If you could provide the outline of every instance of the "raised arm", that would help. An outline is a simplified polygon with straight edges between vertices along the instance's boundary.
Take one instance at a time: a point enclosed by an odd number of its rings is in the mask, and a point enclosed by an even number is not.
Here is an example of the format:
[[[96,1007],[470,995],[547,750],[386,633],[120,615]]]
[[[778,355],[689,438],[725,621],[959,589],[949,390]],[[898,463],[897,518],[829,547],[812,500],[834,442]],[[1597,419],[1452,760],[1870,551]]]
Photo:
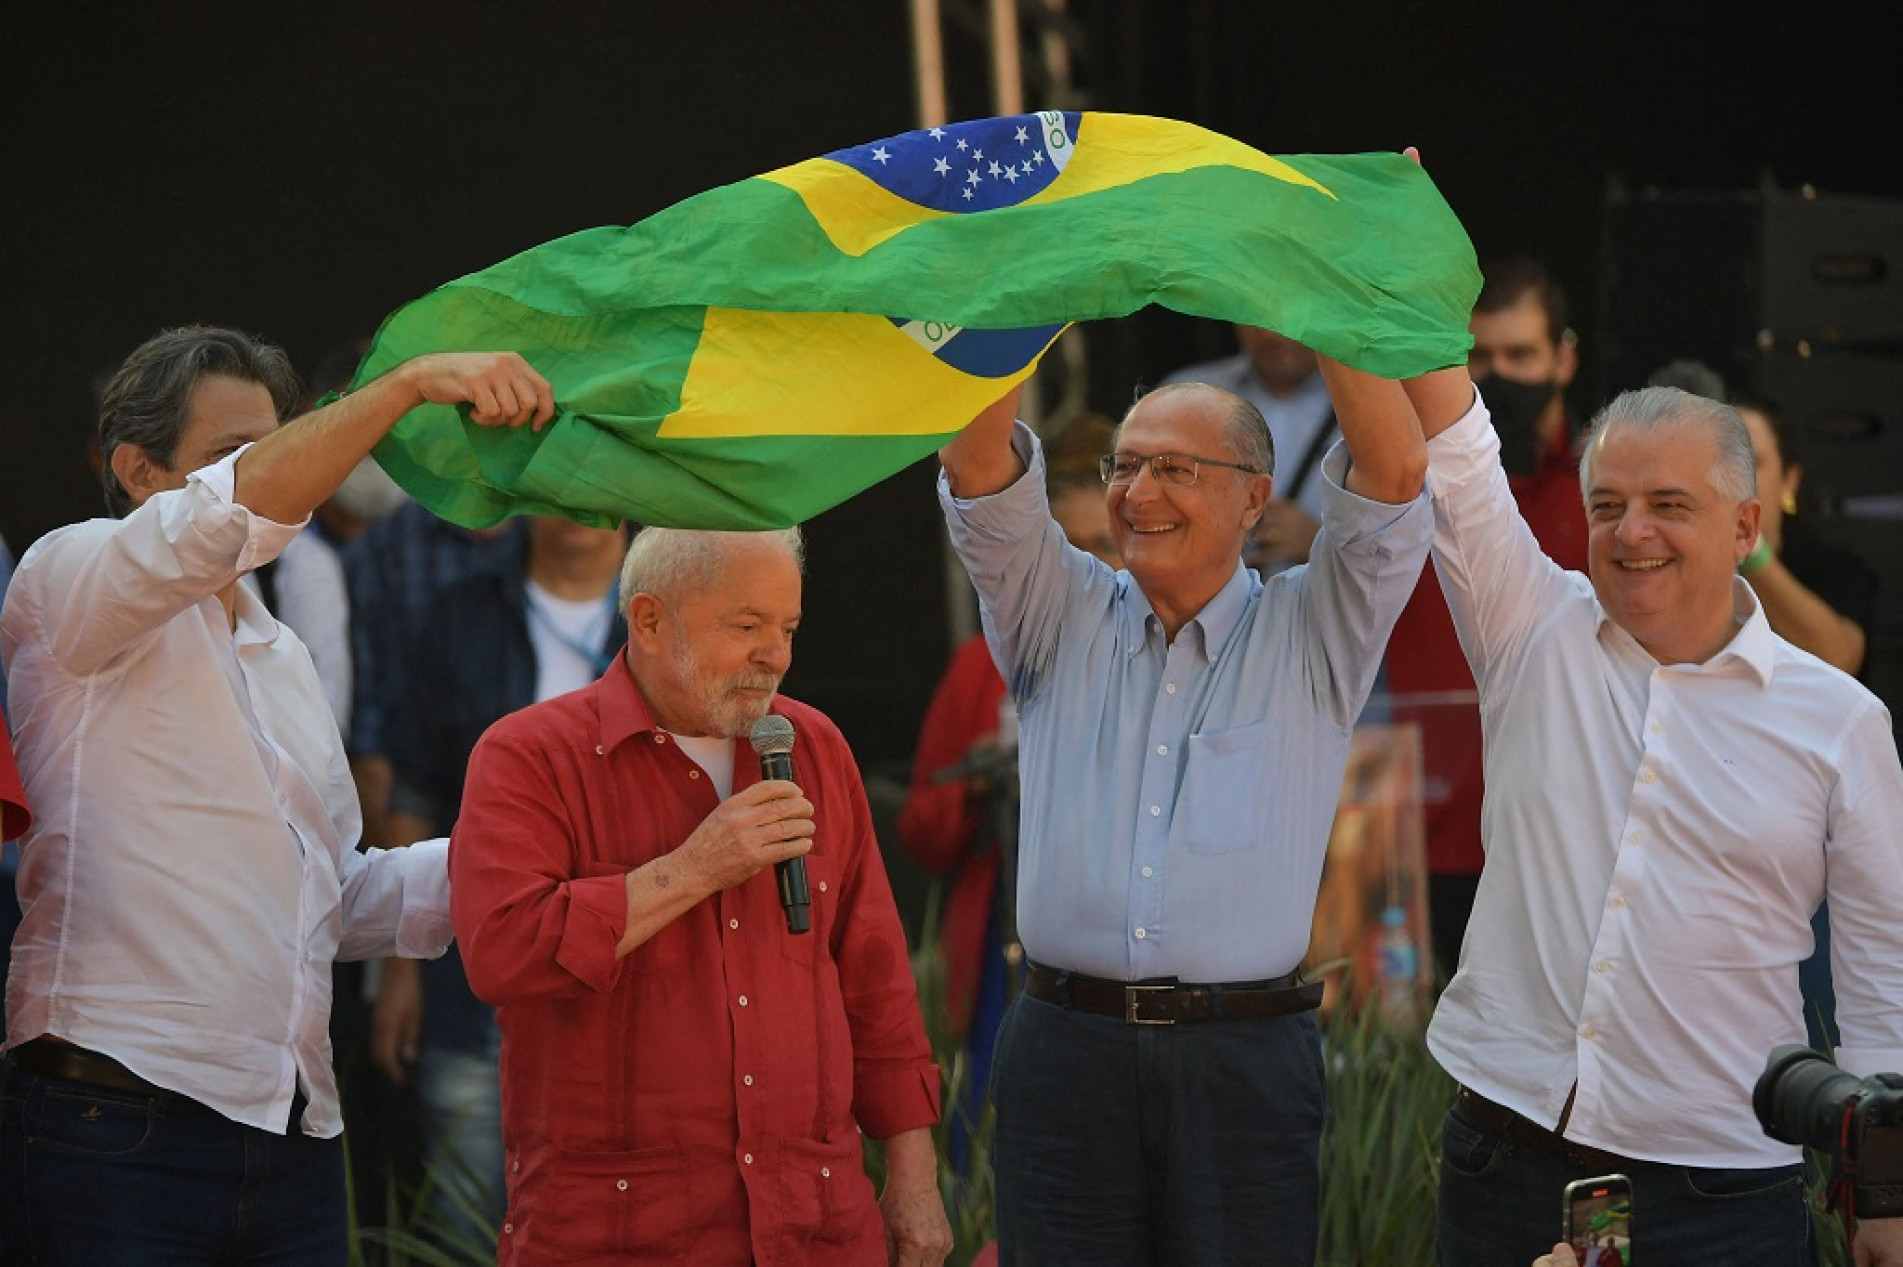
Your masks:
[[[982,412],[941,449],[939,454],[952,494],[961,498],[987,496],[1008,487],[1024,474],[1026,468],[1012,447],[1010,439],[1025,386],[1020,384]]]
[[[1326,356],[1317,357],[1351,461],[1345,484],[1350,491],[1370,500],[1390,504],[1411,503],[1420,493],[1428,463],[1421,425],[1401,383],[1350,368]]]
[[[472,406],[471,420],[485,426],[518,426],[529,422],[538,430],[553,416],[554,398],[548,382],[515,353],[447,353],[422,356],[400,365],[338,401],[288,423],[257,442],[238,459],[234,499],[256,513],[279,523],[299,523],[336,490],[356,465],[408,411],[424,403]]]

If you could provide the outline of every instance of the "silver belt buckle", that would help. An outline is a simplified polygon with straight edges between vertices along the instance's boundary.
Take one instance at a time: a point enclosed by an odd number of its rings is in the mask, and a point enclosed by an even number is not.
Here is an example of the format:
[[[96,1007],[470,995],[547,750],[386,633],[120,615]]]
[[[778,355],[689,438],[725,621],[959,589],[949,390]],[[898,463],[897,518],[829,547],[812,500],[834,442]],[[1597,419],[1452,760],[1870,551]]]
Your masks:
[[[1131,1024],[1154,1025],[1172,1025],[1176,1023],[1174,1018],[1146,1018],[1138,1015],[1139,998],[1141,994],[1166,992],[1176,988],[1169,985],[1139,985],[1125,985],[1126,1021]]]

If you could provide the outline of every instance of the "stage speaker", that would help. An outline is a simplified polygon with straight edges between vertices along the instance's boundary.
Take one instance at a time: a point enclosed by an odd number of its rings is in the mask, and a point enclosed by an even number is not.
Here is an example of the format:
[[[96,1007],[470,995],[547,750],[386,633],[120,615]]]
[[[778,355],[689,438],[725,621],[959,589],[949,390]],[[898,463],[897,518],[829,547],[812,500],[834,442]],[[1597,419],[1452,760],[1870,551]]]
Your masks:
[[[1602,230],[1599,353],[1603,398],[1642,384],[1652,372],[1674,358],[1691,357],[1704,361],[1733,384],[1753,384],[1762,356],[1848,351],[1870,356],[1903,357],[1903,201],[1779,189],[1768,179],[1756,190],[1729,192],[1667,192],[1652,188],[1628,191],[1616,178],[1608,184]]]

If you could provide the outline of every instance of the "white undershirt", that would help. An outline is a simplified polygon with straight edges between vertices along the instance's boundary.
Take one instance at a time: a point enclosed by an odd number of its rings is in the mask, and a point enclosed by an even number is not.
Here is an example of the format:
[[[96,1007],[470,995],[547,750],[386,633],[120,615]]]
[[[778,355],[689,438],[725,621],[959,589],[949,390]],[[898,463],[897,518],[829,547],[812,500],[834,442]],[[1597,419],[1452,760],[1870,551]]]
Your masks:
[[[591,685],[601,674],[596,658],[606,640],[614,611],[605,598],[571,599],[557,597],[530,579],[525,586],[530,609],[529,630],[537,666],[536,703]]]
[[[734,743],[730,738],[701,736],[697,737],[683,736],[669,731],[680,747],[707,775],[719,798],[724,801],[732,794],[734,763]]]

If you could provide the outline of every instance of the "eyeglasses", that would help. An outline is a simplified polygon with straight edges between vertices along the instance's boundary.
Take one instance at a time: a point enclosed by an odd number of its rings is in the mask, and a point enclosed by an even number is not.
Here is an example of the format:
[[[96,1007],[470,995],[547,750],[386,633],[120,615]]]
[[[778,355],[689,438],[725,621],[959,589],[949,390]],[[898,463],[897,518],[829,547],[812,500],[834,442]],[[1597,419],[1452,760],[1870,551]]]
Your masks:
[[[1113,486],[1126,485],[1133,482],[1146,463],[1153,478],[1161,483],[1181,487],[1196,483],[1200,466],[1207,465],[1236,470],[1251,474],[1259,473],[1258,469],[1248,465],[1186,454],[1164,453],[1145,455],[1128,451],[1118,451],[1100,457],[1100,473],[1105,484]]]

